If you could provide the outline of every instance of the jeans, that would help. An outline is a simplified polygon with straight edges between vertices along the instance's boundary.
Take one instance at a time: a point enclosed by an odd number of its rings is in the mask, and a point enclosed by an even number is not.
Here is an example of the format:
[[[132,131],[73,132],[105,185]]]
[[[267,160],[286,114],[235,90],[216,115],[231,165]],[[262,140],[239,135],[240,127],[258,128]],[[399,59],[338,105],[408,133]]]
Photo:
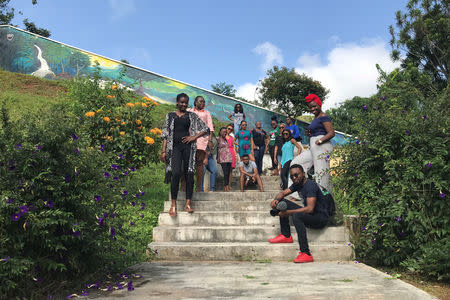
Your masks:
[[[275,156],[274,158],[274,154],[275,146],[273,145],[269,145],[269,152],[271,159],[272,164],[272,168],[275,169],[277,168],[277,166],[274,162]]]
[[[229,185],[230,173],[232,169],[231,167],[231,163],[221,163],[221,165],[224,175],[224,186],[228,186]]]
[[[218,173],[218,168],[216,163],[212,155],[213,154],[209,154],[208,159],[208,164],[204,168],[210,172],[210,186],[209,190],[211,191],[215,191],[215,186]],[[201,182],[201,190],[203,193],[204,189],[203,183],[204,181],[204,177],[206,173],[205,171],[203,175],[203,179]]]
[[[172,158],[172,168],[171,191],[171,199],[176,201],[178,193],[179,184],[182,173],[182,166],[184,167],[183,172],[185,178],[186,186],[186,199],[191,199],[193,193],[194,175],[192,172],[188,172],[189,158],[190,157],[191,145],[189,144],[178,143],[174,143],[173,147]]]
[[[316,215],[305,213],[296,213],[292,215],[293,222],[297,232],[300,249],[300,251],[309,255],[310,255],[306,232],[306,227],[311,228],[318,229],[322,228],[326,226],[328,221],[328,217],[320,215]],[[291,236],[289,221],[289,217],[281,218],[280,216],[280,222],[281,232],[286,238]],[[287,204],[287,209],[292,210],[300,208],[300,206],[293,202],[285,199],[283,199]]]
[[[289,171],[290,165],[292,160],[288,160],[283,166],[281,170],[280,176],[282,183],[282,188],[283,190],[288,188],[288,181]]]
[[[255,158],[255,162],[257,167],[258,172],[261,176],[262,172],[263,158],[264,157],[265,149],[265,145],[261,146],[259,146],[259,149],[254,151]]]

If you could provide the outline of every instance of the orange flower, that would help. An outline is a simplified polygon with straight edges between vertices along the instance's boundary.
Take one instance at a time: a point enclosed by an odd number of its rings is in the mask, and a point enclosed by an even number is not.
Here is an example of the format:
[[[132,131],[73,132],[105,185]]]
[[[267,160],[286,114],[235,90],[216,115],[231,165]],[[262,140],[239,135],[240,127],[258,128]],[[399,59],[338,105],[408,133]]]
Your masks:
[[[106,96],[108,99],[112,99],[116,97],[113,95],[108,95]]]
[[[154,139],[150,137],[146,136],[145,139],[148,144],[153,145],[154,143]]]
[[[121,124],[121,125],[125,125],[126,124],[123,120]]]
[[[141,106],[147,108],[149,106],[145,103],[140,104],[143,105]]]
[[[158,103],[154,101],[153,104],[153,105],[158,106],[159,104]]]
[[[142,121],[138,119],[137,121],[136,119],[136,124],[139,125],[143,124],[142,123]]]
[[[116,90],[117,89],[117,85],[113,84],[115,85],[112,85],[111,89],[114,90]]]
[[[148,97],[143,97],[142,100],[151,101],[152,101],[152,99]]]
[[[156,133],[155,129],[151,129],[150,131],[151,133],[156,135]]]
[[[134,103],[136,106],[140,106],[141,104],[141,102],[136,102]]]
[[[140,129],[138,130],[142,130],[143,126],[142,125],[136,128]]]
[[[87,117],[94,117],[95,116],[95,112],[91,111],[90,112],[86,112],[85,115]]]
[[[116,118],[115,117],[115,121],[118,123],[122,122],[121,121],[120,119]]]
[[[133,108],[134,106],[134,104],[129,102],[129,103],[126,104],[127,107]]]
[[[110,118],[109,117],[105,117],[103,118],[105,122],[109,123],[110,122]]]
[[[110,136],[106,136],[106,138],[108,141],[112,141],[113,139],[114,138]]]
[[[120,135],[123,136],[125,136],[125,132],[124,131],[120,131]]]
[[[99,113],[103,110],[99,109],[95,112],[98,113]]]

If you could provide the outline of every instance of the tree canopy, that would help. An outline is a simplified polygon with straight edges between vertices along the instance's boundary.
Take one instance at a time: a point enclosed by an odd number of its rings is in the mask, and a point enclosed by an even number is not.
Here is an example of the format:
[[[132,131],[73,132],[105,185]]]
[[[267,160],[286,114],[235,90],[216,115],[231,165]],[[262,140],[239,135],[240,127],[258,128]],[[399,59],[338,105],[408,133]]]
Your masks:
[[[15,16],[15,9],[9,6],[10,0],[0,0],[0,25],[9,25],[18,26],[11,23]],[[25,30],[45,37],[49,37],[51,35],[50,31],[44,28],[40,28],[36,26],[34,22],[30,21],[27,17],[23,21],[24,27],[25,25]],[[35,5],[37,4],[37,0],[31,0],[32,4]],[[19,11],[19,14],[22,15],[22,11]]]
[[[214,92],[224,95],[232,97],[236,97],[236,93],[237,91],[232,84],[227,84],[224,82],[220,82],[216,84],[212,84],[211,87]]]
[[[261,86],[259,90],[261,97],[261,104],[269,109],[295,117],[299,116],[308,111],[306,102],[304,98],[311,93],[318,95],[323,102],[329,92],[326,88],[322,86],[320,82],[313,79],[305,74],[299,74],[293,69],[275,66],[273,68],[267,71],[267,77],[260,81]]]
[[[449,75],[450,52],[449,54],[450,44],[449,34],[450,32],[450,0],[410,0],[407,5],[405,12],[397,11],[395,29],[392,24],[389,29],[392,38],[391,43],[393,48],[392,57],[396,60],[401,60],[403,68],[410,64],[420,68],[425,72],[431,75],[439,88],[442,89],[446,87]]]

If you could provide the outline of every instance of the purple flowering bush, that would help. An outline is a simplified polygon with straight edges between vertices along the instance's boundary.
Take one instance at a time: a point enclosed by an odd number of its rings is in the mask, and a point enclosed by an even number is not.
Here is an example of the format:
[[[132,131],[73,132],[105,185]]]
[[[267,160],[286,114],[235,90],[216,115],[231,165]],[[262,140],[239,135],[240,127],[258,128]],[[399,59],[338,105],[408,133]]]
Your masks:
[[[359,259],[378,265],[393,266],[402,266],[410,271],[420,273],[438,280],[450,280],[450,207],[448,198],[450,182],[449,149],[450,97],[448,88],[441,91],[434,86],[431,79],[420,72],[417,68],[410,67],[386,74],[381,71],[380,82],[378,93],[364,102],[361,97],[353,110],[340,112],[343,116],[352,114],[352,129],[355,141],[345,146],[335,149],[334,155],[339,156],[340,164],[333,170],[338,174],[335,178],[336,190],[344,191],[345,200],[367,220],[367,224],[363,227],[360,240],[355,242],[355,249]]]
[[[26,116],[15,122],[9,121],[7,111],[2,109],[0,129],[0,289],[1,297],[41,295],[47,291],[60,286],[61,282],[77,280],[88,275],[93,276],[122,269],[131,263],[142,259],[127,248],[133,235],[132,228],[129,224],[131,211],[136,217],[132,220],[137,224],[143,219],[138,216],[146,209],[139,199],[135,208],[129,204],[143,194],[138,185],[130,180],[136,169],[127,158],[111,150],[101,143],[93,140],[88,128],[66,103],[51,108],[49,113],[43,113],[38,116]]]

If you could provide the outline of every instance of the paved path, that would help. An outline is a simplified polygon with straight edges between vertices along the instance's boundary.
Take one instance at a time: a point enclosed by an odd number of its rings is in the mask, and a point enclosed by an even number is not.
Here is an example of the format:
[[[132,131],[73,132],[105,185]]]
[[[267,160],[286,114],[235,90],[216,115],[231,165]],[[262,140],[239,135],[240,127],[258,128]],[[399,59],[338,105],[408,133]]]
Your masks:
[[[380,299],[437,299],[417,288],[398,279],[394,279],[383,273],[365,265],[352,262],[327,262],[300,264],[278,262],[272,263],[232,262],[155,262],[139,264],[134,268],[134,272],[144,277],[133,281],[135,290],[130,293],[126,290],[118,290],[106,295],[92,295],[88,298],[115,300],[114,299],[275,299]]]

